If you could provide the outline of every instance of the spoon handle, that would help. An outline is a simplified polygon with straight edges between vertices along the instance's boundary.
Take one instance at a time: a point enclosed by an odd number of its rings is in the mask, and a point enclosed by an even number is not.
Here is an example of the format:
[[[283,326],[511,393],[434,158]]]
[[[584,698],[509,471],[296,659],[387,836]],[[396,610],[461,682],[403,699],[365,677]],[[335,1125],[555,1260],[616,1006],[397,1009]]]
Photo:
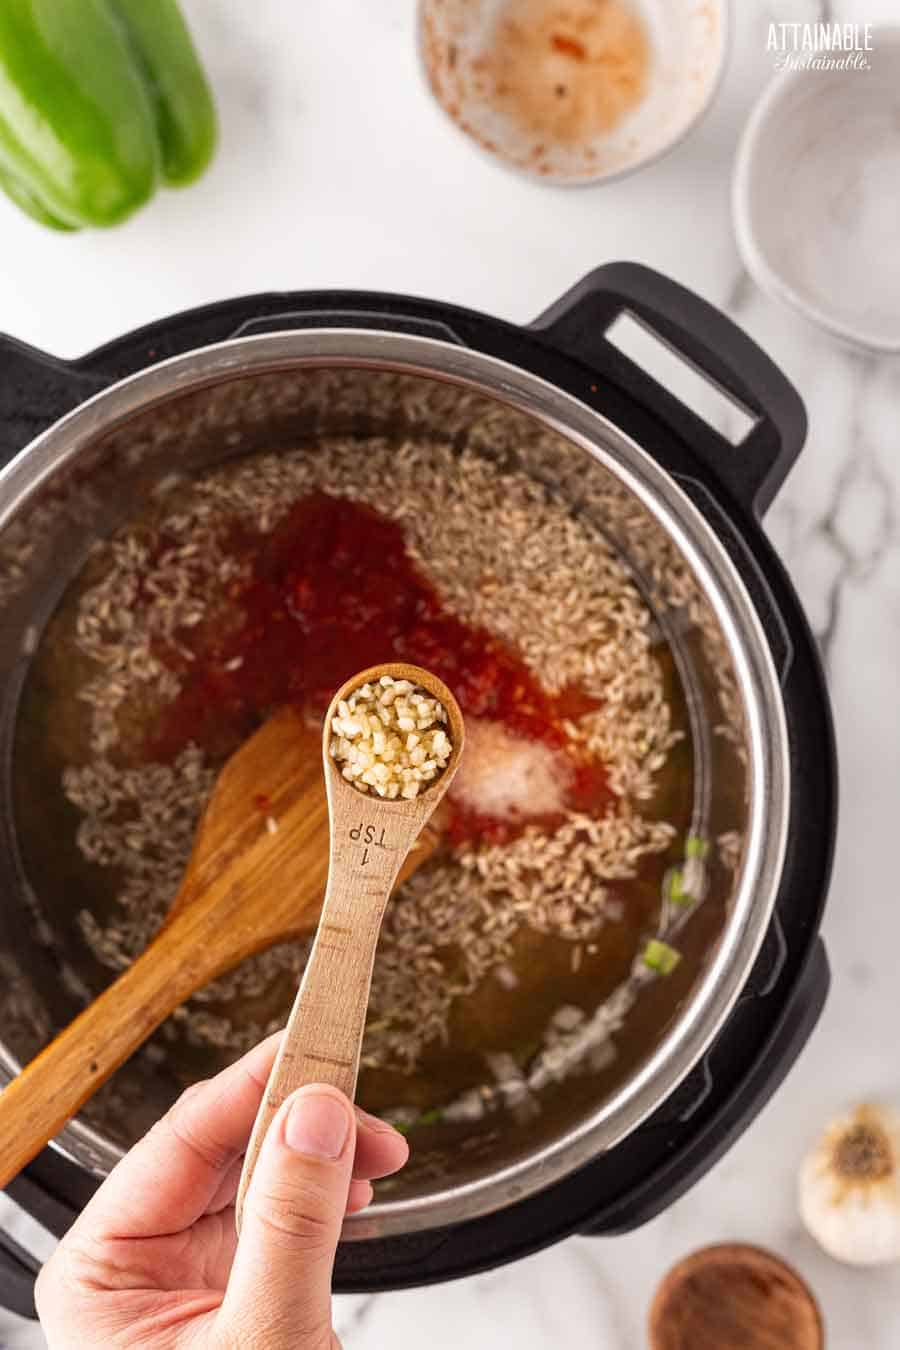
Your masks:
[[[322,1083],[337,1087],[352,1100],[355,1092],[376,948],[385,908],[396,878],[424,822],[422,807],[365,798],[354,790],[332,800],[330,874],[316,937],[267,1086],[246,1154],[236,1202],[236,1220],[239,1231],[244,1201],[266,1132],[283,1101],[304,1084]]]
[[[63,1127],[81,1106],[187,997],[216,974],[215,933],[205,914],[187,910],[162,931],[145,952],[0,1092],[0,1189],[4,1188]]]

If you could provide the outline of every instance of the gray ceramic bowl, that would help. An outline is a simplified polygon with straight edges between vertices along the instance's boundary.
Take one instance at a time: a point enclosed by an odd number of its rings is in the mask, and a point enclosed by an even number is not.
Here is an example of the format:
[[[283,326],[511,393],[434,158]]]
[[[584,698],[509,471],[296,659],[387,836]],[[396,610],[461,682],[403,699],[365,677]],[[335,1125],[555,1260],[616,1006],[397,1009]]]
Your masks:
[[[738,244],[746,266],[759,286],[822,328],[852,345],[873,351],[900,353],[900,27],[875,31],[869,69],[787,71],[775,77],[754,108],[740,144],[733,181],[733,213]]]

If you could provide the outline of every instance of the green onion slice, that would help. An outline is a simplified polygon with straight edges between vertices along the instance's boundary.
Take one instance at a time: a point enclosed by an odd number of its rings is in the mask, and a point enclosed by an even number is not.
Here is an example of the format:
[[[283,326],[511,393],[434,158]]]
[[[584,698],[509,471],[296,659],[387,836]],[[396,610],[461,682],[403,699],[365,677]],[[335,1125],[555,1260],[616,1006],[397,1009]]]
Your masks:
[[[694,897],[685,887],[683,869],[675,867],[666,874],[664,881],[664,898],[675,905],[687,906],[693,903]]]
[[[658,939],[650,939],[647,943],[642,955],[643,964],[651,970],[663,975],[668,975],[673,972],[681,960],[681,954],[673,947]]]

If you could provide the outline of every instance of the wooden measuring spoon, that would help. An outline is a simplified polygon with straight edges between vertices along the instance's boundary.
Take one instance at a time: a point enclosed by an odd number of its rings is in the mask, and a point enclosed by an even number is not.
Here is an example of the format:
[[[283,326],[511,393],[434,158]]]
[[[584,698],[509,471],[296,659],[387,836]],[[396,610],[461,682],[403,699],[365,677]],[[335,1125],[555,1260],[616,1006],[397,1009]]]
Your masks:
[[[330,856],[327,886],[317,933],[279,1051],[274,1062],[246,1154],[236,1201],[236,1221],[239,1230],[244,1201],[266,1132],[283,1101],[297,1089],[309,1083],[326,1083],[354,1098],[375,953],[387,901],[409,851],[449,787],[458,768],[464,742],[464,725],[460,708],[447,686],[430,672],[416,666],[397,662],[369,668],[346,682],[334,696],[324,722],[322,748],[330,823]],[[389,800],[361,792],[343,777],[329,750],[332,719],[340,702],[365,683],[375,683],[383,674],[421,686],[441,703],[447,713],[451,753],[443,772],[412,799]]]
[[[322,771],[320,731],[307,726],[298,712],[288,706],[271,717],[224,765],[200,824],[185,877],[160,932],[139,958],[38,1055],[0,1094],[0,1190],[53,1138],[76,1111],[184,1000],[248,956],[285,940],[305,936],[315,927],[328,874],[327,826],[328,810]],[[413,872],[434,850],[440,840],[437,831],[424,830],[399,873],[399,881]]]

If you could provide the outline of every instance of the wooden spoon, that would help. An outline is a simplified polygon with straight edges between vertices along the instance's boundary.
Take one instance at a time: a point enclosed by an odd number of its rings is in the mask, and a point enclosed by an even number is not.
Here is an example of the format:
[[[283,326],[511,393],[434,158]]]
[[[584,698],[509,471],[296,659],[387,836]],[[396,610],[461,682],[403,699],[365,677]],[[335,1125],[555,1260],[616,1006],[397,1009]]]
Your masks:
[[[322,746],[330,824],[330,859],[327,887],[317,933],[283,1039],[268,1081],[245,1158],[236,1203],[236,1223],[240,1230],[243,1203],[265,1134],[284,1099],[309,1082],[333,1085],[354,1098],[376,948],[387,901],[408,853],[448,789],[459,765],[464,742],[463,717],[455,699],[443,682],[422,668],[398,662],[370,668],[347,681],[336,693],[325,717]],[[332,720],[339,702],[367,682],[375,683],[383,674],[413,682],[432,694],[446,709],[451,752],[444,771],[415,798],[388,800],[364,794],[343,778],[329,751]]]
[[[306,726],[297,710],[286,708],[277,713],[236,752],[222,769],[199,827],[185,877],[160,932],[143,954],[36,1057],[0,1094],[0,1189],[8,1183],[72,1117],[78,1109],[180,1004],[205,985],[249,956],[282,941],[305,936],[315,927],[328,874],[326,837],[328,810],[322,771],[320,731]],[[423,831],[398,875],[403,881],[433,852],[441,836],[434,830]]]

